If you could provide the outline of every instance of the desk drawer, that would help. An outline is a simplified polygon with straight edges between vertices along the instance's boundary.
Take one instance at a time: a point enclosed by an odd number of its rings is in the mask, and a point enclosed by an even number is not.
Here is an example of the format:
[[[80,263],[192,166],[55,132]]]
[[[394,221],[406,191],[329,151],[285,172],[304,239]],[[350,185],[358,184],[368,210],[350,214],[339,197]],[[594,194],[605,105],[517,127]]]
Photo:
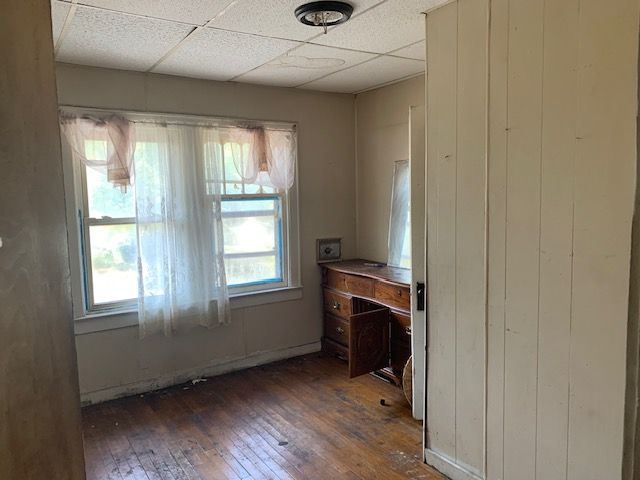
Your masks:
[[[329,355],[334,355],[344,360],[348,360],[349,356],[349,352],[348,347],[337,343],[332,340],[327,338],[322,338],[322,350]]]
[[[374,280],[370,278],[347,274],[328,269],[326,278],[327,286],[337,290],[357,296],[362,296],[370,298],[373,298],[374,292]]]
[[[332,340],[345,346],[349,345],[349,323],[345,320],[330,314],[325,314],[324,325],[324,336]]]
[[[375,299],[379,300],[382,303],[405,310],[410,310],[410,288],[398,286],[392,284],[376,281],[375,286]]]
[[[334,291],[325,288],[323,291],[324,307],[325,311],[337,316],[348,319],[352,312],[352,307],[351,298]]]

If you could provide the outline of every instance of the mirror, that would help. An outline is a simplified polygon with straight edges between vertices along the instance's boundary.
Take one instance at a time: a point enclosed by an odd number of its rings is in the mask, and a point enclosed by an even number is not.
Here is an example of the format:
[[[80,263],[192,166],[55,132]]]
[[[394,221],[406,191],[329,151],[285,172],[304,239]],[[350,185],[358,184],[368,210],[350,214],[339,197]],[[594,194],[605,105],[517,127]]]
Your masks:
[[[394,168],[391,201],[391,209],[389,225],[388,252],[388,265],[409,269],[411,268],[411,248],[410,201],[410,172],[408,160],[395,161]]]

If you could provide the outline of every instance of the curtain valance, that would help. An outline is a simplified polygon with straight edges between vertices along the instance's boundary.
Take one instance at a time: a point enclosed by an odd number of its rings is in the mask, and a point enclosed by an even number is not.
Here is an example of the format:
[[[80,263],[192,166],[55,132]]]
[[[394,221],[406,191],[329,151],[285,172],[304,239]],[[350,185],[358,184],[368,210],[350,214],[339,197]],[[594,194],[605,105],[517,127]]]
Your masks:
[[[272,129],[261,125],[231,126],[214,123],[208,124],[204,119],[197,123],[198,127],[208,130],[214,143],[220,144],[222,148],[216,151],[222,156],[231,155],[238,174],[244,182],[284,190],[291,188],[295,180],[295,170],[297,147],[296,129]],[[133,181],[133,159],[135,152],[136,132],[135,123],[167,125],[162,119],[154,116],[149,119],[138,119],[138,114],[133,115],[131,120],[116,114],[100,115],[80,115],[64,112],[61,116],[61,124],[63,132],[73,150],[74,154],[83,164],[106,173],[110,183],[125,190]],[[106,156],[102,158],[91,157],[87,153],[86,140],[103,140],[106,145]]]
[[[296,141],[295,131],[275,130],[266,129],[262,127],[251,127],[225,128],[216,129],[214,136],[216,142],[224,146],[228,146],[224,151],[232,155],[235,167],[242,180],[247,183],[274,187],[278,189],[287,190],[292,187],[295,179]]]
[[[60,119],[61,129],[73,151],[74,157],[80,160],[86,166],[105,173],[109,182],[124,191],[133,183],[133,170],[132,166],[135,150],[135,128],[133,123],[120,115],[108,115],[103,117],[82,115],[78,116],[73,114],[63,113]],[[105,149],[95,148],[87,148],[90,141],[104,142]],[[99,156],[98,151],[105,154]]]

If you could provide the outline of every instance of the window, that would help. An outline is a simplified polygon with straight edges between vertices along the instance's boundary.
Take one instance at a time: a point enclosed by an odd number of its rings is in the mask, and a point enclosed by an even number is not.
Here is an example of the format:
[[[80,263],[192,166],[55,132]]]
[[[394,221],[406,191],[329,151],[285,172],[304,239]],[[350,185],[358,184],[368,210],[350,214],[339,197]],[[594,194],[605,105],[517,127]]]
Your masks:
[[[216,148],[218,154],[212,158],[222,158],[223,165],[219,165],[223,173],[222,185],[216,186],[221,193],[221,210],[224,241],[224,262],[228,288],[231,295],[276,289],[294,285],[296,274],[292,275],[291,252],[289,248],[290,230],[289,215],[291,207],[291,192],[273,188],[260,172],[255,183],[244,182],[233,162],[233,149],[245,151],[249,146],[244,144],[216,143],[202,145],[206,157],[208,148]],[[105,173],[77,162],[72,165],[75,172],[75,192],[79,222],[79,247],[85,312],[134,308],[137,302],[138,288],[138,267],[135,182],[125,190],[116,188],[108,181]],[[153,169],[158,159],[158,146],[151,142],[138,140],[135,145],[134,169]],[[107,141],[101,138],[84,141],[84,154],[88,160],[105,161],[107,154]],[[202,172],[203,181],[208,176]]]
[[[113,187],[107,180],[106,175],[87,167],[82,168],[84,209],[83,226],[81,235],[84,261],[86,293],[86,306],[90,309],[107,306],[119,306],[133,302],[137,295],[137,243],[135,217],[134,188],[130,188],[125,192]],[[106,141],[88,141],[86,147],[88,155],[106,154]]]
[[[254,290],[264,285],[283,286],[286,280],[283,250],[284,228],[286,221],[284,205],[286,201],[286,195],[272,187],[244,183],[237,172],[230,151],[232,145],[224,144],[224,164],[222,210],[224,241],[225,270],[229,287],[238,291]]]

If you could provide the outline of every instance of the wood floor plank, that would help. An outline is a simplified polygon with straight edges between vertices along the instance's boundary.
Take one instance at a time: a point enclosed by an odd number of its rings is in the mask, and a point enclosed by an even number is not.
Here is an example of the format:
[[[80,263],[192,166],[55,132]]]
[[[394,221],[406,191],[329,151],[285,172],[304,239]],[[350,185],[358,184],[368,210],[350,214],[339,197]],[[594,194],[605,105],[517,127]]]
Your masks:
[[[155,392],[85,407],[83,411],[83,427],[88,480],[392,480],[408,479],[443,480],[446,478],[421,462],[421,424],[413,419],[400,389],[367,375],[348,380],[346,364],[336,359],[314,354],[212,378],[196,385],[186,384]],[[385,407],[379,403],[385,398]]]

